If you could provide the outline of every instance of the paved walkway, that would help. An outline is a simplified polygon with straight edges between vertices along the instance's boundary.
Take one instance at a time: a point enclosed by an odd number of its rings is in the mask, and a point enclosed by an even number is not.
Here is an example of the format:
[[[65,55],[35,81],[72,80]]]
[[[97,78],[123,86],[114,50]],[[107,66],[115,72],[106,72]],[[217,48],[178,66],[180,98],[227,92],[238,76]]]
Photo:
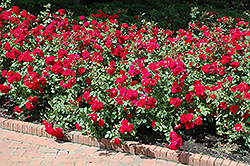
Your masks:
[[[0,128],[0,166],[27,166],[25,165],[34,166],[76,166],[83,166],[88,165],[92,166],[96,165],[101,166],[128,166],[132,165],[149,166],[185,166],[182,164],[178,164],[174,162],[142,156],[128,154],[89,146],[70,142],[63,142],[57,141],[52,138],[40,137],[35,135],[25,134]]]

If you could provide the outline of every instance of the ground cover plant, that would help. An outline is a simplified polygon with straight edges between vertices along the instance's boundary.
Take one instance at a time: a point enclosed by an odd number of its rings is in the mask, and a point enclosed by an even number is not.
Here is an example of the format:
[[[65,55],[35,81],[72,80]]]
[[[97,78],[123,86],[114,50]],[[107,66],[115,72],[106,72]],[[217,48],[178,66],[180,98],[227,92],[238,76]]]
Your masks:
[[[175,32],[163,29],[152,23],[142,19],[140,24],[130,26],[126,23],[120,23],[116,20],[119,15],[109,15],[101,11],[88,18],[80,15],[79,22],[67,15],[64,9],[60,9],[54,14],[48,11],[42,12],[40,16],[35,16],[13,5],[10,9],[3,4],[1,8],[0,22],[1,44],[0,64],[1,70],[1,79],[4,83],[0,84],[1,95],[9,94],[16,103],[14,110],[15,116],[20,118],[45,117],[43,121],[47,132],[59,139],[63,138],[64,131],[75,128],[98,137],[110,138],[117,144],[136,135],[142,126],[157,133],[166,135],[167,147],[176,150],[182,146],[182,138],[184,131],[191,130],[202,124],[204,120],[216,123],[218,134],[227,136],[230,142],[242,138],[246,146],[250,146],[249,91],[249,48],[250,36],[249,23],[242,18],[220,17],[214,12],[205,12],[198,18],[198,8],[193,8],[191,12],[193,19],[187,30],[181,29]]]

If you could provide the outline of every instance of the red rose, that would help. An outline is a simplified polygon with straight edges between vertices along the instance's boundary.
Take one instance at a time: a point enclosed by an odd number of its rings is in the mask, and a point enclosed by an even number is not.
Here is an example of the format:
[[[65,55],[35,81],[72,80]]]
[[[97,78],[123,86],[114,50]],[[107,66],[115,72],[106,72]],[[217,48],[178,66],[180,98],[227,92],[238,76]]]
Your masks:
[[[204,95],[205,89],[202,85],[196,85],[194,88],[195,94],[196,92],[197,97],[202,97],[200,96]]]
[[[58,11],[60,15],[61,15],[65,14],[65,10],[63,9],[59,9]]]
[[[130,133],[133,129],[134,125],[132,124],[130,124],[127,128],[127,132],[129,132]]]
[[[104,92],[108,92],[108,96],[111,98],[115,98],[117,96],[118,92],[119,91],[115,88],[112,88],[107,90]]]
[[[86,18],[84,16],[80,16],[79,19],[80,20],[84,20]]]
[[[250,93],[246,92],[245,91],[244,98],[245,99],[250,99]]]
[[[102,102],[96,100],[95,99],[91,105],[91,109],[94,111],[101,111],[103,108],[103,106]]]
[[[102,127],[103,127],[105,123],[103,119],[101,119],[98,121],[98,125]]]
[[[51,127],[47,128],[44,130],[49,134],[53,136],[55,136],[56,135],[55,130]]]
[[[77,123],[76,122],[75,126],[77,130],[82,130],[82,127]]]
[[[173,139],[177,137],[177,133],[173,131],[171,132],[170,132],[169,136],[172,140]]]
[[[250,118],[249,110],[247,110],[243,116],[242,117],[242,118],[247,119],[248,119],[249,116]]]
[[[128,123],[127,119],[123,119],[121,123],[122,126],[128,126],[129,122]]]
[[[193,114],[188,113],[186,116],[187,121],[191,121],[193,118]]]
[[[18,113],[21,113],[23,110],[20,108],[16,106],[15,105],[14,111]]]
[[[152,127],[154,128],[156,126],[155,122],[157,121],[153,120],[151,124]]]
[[[132,118],[133,116],[133,114],[131,113],[126,115],[129,117],[127,118]]]
[[[35,104],[38,100],[39,99],[35,96],[33,97],[29,96],[28,98],[29,102],[33,102]]]
[[[152,90],[152,88],[151,87],[147,87],[145,88],[144,89],[145,93],[147,93],[147,94],[151,92]]]
[[[233,79],[232,77],[228,76],[227,78],[230,83],[232,83]]]
[[[11,47],[9,43],[7,42],[6,42],[4,47],[5,51],[7,51],[11,50]]]
[[[113,141],[115,144],[119,144],[122,140],[123,139],[115,138],[114,137]]]
[[[8,93],[10,89],[11,91],[12,87],[10,85],[6,85],[0,84],[0,89],[1,93]]]
[[[173,128],[176,130],[179,129],[183,126],[180,124],[179,124]]]
[[[19,15],[20,14],[20,10],[19,7],[15,6],[14,7],[13,5],[12,10],[16,15]]]
[[[186,124],[188,121],[186,118],[186,114],[182,114],[181,116],[180,114],[180,120],[182,124]]]
[[[33,67],[32,66],[28,66],[27,68],[27,72],[30,73],[33,71]]]
[[[241,82],[237,87],[240,92],[247,91],[249,91],[249,87],[248,84],[247,84],[243,82]]]
[[[174,81],[172,87],[171,88],[171,92],[174,93],[180,93],[181,91],[180,85],[176,82],[178,81]]]
[[[189,92],[189,93],[185,95],[185,100],[189,102],[187,103],[191,103],[192,104],[194,93],[193,92]]]
[[[182,142],[183,142],[180,136],[178,136],[174,137],[171,141],[171,144],[167,147],[169,147],[169,149],[173,150],[177,150],[178,148],[182,146]]]
[[[236,111],[240,108],[236,105],[234,105],[230,107],[230,111],[235,114],[236,114]]]
[[[127,131],[127,127],[125,126],[121,126],[120,125],[119,130],[121,133],[121,134],[125,134],[123,133]]]
[[[230,57],[232,56],[227,55],[223,55],[221,60],[219,61],[223,64],[225,64],[230,62],[232,58]]]
[[[182,100],[179,98],[175,99],[177,98],[171,98],[170,100],[170,104],[174,105],[174,107],[177,107],[182,104]]]
[[[82,100],[82,98],[80,96],[76,98],[76,102],[81,102]]]
[[[85,28],[86,27],[90,25],[91,24],[87,21],[85,22],[84,23]]]
[[[230,64],[232,67],[237,69],[240,65],[240,63],[235,61],[231,62]]]
[[[96,113],[92,113],[92,114],[87,115],[91,117],[89,118],[93,120],[93,125],[97,120],[97,114]]]
[[[45,64],[48,65],[54,65],[55,63],[55,61],[54,61],[56,57],[54,56],[49,56],[51,57],[47,57],[45,60]]]
[[[232,86],[230,89],[232,90],[230,91],[236,92],[237,88],[236,86]]]
[[[45,128],[52,128],[52,124],[50,123],[45,123],[44,126],[45,124]]]
[[[198,116],[197,120],[196,118],[194,124],[197,125],[201,125],[202,124],[202,120],[201,117]]]
[[[108,71],[108,73],[110,76],[113,75],[116,70],[115,68],[109,68]]]
[[[154,108],[157,101],[157,100],[152,97],[149,97],[147,100],[146,104],[149,106],[150,106],[151,109]]]
[[[193,122],[189,122],[185,124],[186,129],[188,130],[194,127],[194,123]]]
[[[76,70],[81,74],[82,74],[87,70],[83,67],[81,67]]]
[[[57,139],[61,139],[63,136],[62,130],[59,126],[59,128],[56,128],[55,133],[55,135]]]
[[[7,74],[7,71],[5,70],[4,69],[1,73],[1,74],[4,78]]]
[[[29,102],[26,103],[26,108],[29,110],[34,109],[36,107]]]
[[[44,125],[47,124],[47,121],[44,119],[42,122]]]
[[[34,96],[32,100],[32,101],[34,104],[38,101],[38,97]]]
[[[137,106],[142,108],[143,107],[146,105],[146,99],[144,98],[142,99],[140,99],[136,104]]]
[[[235,124],[234,128],[232,128],[236,131],[237,131],[241,130],[242,126],[241,124]]]
[[[227,108],[227,104],[229,103],[224,102],[220,102],[218,106],[216,106],[220,109],[226,110],[225,109]]]

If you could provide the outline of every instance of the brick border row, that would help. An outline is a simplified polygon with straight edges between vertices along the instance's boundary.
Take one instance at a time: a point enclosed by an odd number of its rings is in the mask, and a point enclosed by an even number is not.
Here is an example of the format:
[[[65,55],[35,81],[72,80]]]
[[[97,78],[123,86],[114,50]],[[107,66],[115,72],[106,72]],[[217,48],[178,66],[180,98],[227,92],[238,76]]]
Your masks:
[[[138,142],[130,141],[125,141],[124,145],[121,144],[119,145],[114,144],[110,139],[103,138],[101,139],[97,139],[89,135],[83,135],[83,133],[79,131],[72,131],[64,135],[63,140],[92,146],[98,147],[115,150],[117,151],[140,155],[143,155],[151,157],[158,158],[170,161],[173,161],[185,164],[196,166],[250,166],[246,164],[225,159],[206,156],[206,155],[195,154],[190,152],[180,151],[179,150],[175,151],[170,149],[159,146],[142,144]],[[28,122],[19,121],[11,119],[7,119],[0,117],[0,128],[4,128],[7,129],[17,131],[24,133],[35,134],[33,135],[43,136],[51,138],[52,136],[45,132],[45,126],[40,124],[35,124]]]

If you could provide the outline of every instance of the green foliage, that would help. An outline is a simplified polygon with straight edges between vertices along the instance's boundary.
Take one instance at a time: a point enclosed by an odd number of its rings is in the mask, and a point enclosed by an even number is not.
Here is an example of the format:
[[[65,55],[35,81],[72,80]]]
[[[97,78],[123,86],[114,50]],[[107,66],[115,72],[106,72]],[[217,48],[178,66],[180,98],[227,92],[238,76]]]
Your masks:
[[[38,1],[30,0],[12,0],[12,4],[18,6],[23,7],[20,9],[24,9],[35,15],[40,14],[39,12],[44,10],[43,6],[50,2],[51,6],[51,12],[55,12],[60,9],[64,9],[73,13],[73,18],[77,20],[80,15],[88,16],[92,13],[96,14],[100,10],[101,10],[110,15],[116,14],[120,15],[119,22],[123,23],[125,22],[129,24],[138,24],[140,20],[145,19],[148,21],[157,23],[157,25],[163,28],[173,30],[175,31],[179,29],[188,29],[188,24],[191,20],[189,13],[192,7],[198,7],[201,12],[202,13],[206,11],[217,12],[223,16],[242,17],[246,18],[243,12],[247,12],[249,8],[249,3],[243,1],[237,2],[237,0],[229,2],[225,0],[226,1],[208,0],[191,0],[187,1],[177,0],[156,0],[152,1],[148,0],[136,0],[108,1],[85,1],[81,4],[76,2],[72,0],[64,0],[60,1],[56,0],[36,0]]]

